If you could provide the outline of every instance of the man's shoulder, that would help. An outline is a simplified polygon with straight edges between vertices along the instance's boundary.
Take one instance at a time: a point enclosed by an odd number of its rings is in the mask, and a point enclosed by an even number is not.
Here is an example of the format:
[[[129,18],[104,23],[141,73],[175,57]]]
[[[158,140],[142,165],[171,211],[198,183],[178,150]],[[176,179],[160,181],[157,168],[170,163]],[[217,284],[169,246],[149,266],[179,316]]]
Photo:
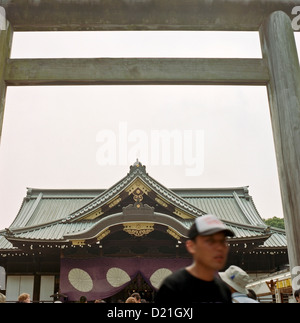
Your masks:
[[[156,294],[155,303],[169,303],[180,302],[185,301],[182,296],[185,295],[188,290],[190,285],[188,281],[188,274],[185,267],[174,272],[164,279],[159,289]]]
[[[166,277],[165,281],[171,282],[174,281],[183,281],[181,280],[187,277],[188,277],[188,273],[186,269],[184,268],[182,268],[174,272],[167,277]]]
[[[164,290],[166,288],[172,290],[179,290],[186,289],[186,286],[190,285],[189,282],[189,275],[186,269],[184,268],[177,270],[165,278],[162,283],[161,286]]]

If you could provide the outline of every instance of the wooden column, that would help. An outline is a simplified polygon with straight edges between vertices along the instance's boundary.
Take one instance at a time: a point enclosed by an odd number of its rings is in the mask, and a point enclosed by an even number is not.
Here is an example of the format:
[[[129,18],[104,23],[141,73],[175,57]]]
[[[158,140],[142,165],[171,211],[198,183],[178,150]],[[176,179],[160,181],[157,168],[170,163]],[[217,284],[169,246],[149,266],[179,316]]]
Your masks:
[[[260,35],[263,55],[267,62],[270,76],[270,80],[267,86],[275,147],[284,215],[285,220],[289,259],[292,278],[296,277],[297,272],[300,272],[300,255],[300,70],[296,46],[290,18],[284,13],[280,11],[276,11],[270,15],[262,25],[260,29]],[[296,288],[300,288],[298,284]]]
[[[5,10],[0,6],[0,142],[1,140],[2,128],[3,122],[5,105],[6,89],[5,75],[5,71],[10,54],[12,42],[12,38],[13,32],[11,27],[5,16]]]

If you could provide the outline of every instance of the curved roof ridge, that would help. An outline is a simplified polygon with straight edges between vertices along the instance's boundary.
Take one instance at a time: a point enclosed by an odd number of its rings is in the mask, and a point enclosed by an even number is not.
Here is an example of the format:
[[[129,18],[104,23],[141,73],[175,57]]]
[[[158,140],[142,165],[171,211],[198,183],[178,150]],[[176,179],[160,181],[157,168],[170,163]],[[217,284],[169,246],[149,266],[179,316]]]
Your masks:
[[[246,217],[250,224],[257,225],[263,225],[263,222],[260,217],[258,213],[256,214],[251,214],[240,198],[234,190],[233,195],[234,199],[241,210],[244,216]],[[259,218],[258,220],[257,216],[258,214]],[[250,198],[248,194],[248,199]],[[256,208],[255,211],[257,211]]]
[[[195,217],[205,214],[205,212],[199,209],[185,200],[181,197],[164,186],[157,181],[146,173],[145,166],[140,166],[143,165],[139,162],[130,167],[130,172],[126,176],[111,187],[100,194],[79,209],[71,213],[66,219],[72,221],[78,220],[99,207],[108,201],[109,201],[120,192],[126,188],[138,178],[151,187],[154,191],[158,193],[171,202],[175,204],[181,209],[193,214]]]
[[[185,200],[185,199],[180,196],[164,186],[158,182],[153,178],[147,174],[146,178],[145,176],[144,178],[149,181],[150,179],[152,185],[154,184],[159,190],[160,192],[158,193],[162,194],[169,199],[170,199],[171,196],[172,201],[181,206],[182,206],[186,205],[188,210],[194,213],[196,213],[197,216],[203,215],[206,213],[205,212],[201,210]],[[163,190],[160,189],[162,188]]]

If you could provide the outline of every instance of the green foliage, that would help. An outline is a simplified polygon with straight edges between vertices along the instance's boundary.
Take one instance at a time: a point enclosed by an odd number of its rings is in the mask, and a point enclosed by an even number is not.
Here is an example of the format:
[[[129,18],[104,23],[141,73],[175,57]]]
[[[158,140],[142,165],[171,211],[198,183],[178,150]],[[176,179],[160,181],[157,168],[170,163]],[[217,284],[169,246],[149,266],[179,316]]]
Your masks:
[[[265,223],[269,226],[278,228],[283,229],[285,229],[284,218],[279,218],[275,216],[273,218],[265,219],[263,219]]]

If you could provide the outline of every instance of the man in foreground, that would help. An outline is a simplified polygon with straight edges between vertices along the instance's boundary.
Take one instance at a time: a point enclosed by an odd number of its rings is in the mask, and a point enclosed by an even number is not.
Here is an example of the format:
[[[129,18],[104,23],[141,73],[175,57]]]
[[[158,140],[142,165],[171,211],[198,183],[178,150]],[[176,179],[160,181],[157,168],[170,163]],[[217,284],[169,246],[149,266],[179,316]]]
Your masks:
[[[174,304],[178,303],[182,304],[187,303],[191,304],[196,303],[231,303],[231,293],[227,285],[221,279],[217,277],[218,273],[225,265],[229,249],[226,236],[234,236],[234,233],[226,227],[224,223],[219,220],[215,215],[206,215],[197,218],[187,234],[189,238],[186,242],[187,251],[193,256],[193,263],[189,266],[176,271],[165,279],[160,287],[156,296],[155,302],[161,304]]]

